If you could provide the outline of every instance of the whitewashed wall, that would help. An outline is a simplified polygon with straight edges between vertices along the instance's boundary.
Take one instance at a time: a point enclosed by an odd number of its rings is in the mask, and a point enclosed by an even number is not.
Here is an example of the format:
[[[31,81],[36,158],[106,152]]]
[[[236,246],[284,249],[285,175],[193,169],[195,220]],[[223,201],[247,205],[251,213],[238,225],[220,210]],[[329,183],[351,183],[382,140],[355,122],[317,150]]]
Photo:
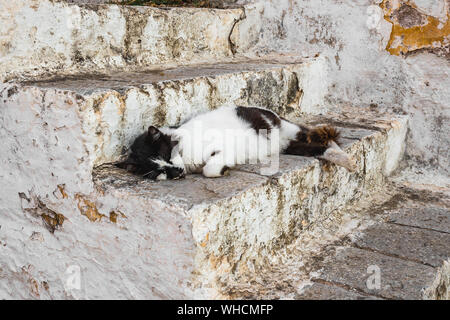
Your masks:
[[[407,1],[393,0],[388,1],[374,0],[258,0],[245,2],[246,19],[239,22],[232,37],[238,53],[253,53],[259,55],[277,51],[310,55],[320,53],[328,58],[329,78],[324,80],[328,91],[326,104],[332,109],[348,104],[358,105],[362,108],[380,108],[410,115],[410,127],[407,154],[420,166],[438,170],[445,174],[449,173],[450,145],[450,94],[449,25],[448,16],[449,0],[420,0],[408,1],[413,9],[397,11]],[[389,47],[394,52],[403,45],[399,41],[401,34],[395,34],[402,26],[411,27],[411,42],[403,56],[393,55],[385,49]],[[422,25],[431,35],[436,35],[436,39],[425,39],[415,25]],[[387,1],[392,9],[383,11],[382,7]],[[385,14],[393,17],[385,19]],[[424,42],[424,48],[419,44]]]

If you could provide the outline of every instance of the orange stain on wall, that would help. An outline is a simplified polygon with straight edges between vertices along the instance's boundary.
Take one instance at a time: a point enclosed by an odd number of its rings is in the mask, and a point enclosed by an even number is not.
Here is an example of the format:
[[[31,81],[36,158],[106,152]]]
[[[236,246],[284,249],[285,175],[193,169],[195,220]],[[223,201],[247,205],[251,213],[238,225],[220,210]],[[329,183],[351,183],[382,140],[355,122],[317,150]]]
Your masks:
[[[389,41],[386,48],[387,51],[394,55],[404,54],[411,51],[427,48],[441,48],[450,43],[450,16],[447,12],[447,20],[445,24],[441,22],[435,17],[423,15],[427,20],[424,25],[413,26],[409,28],[405,28],[392,19],[392,13],[402,4],[406,4],[414,8],[416,8],[414,4],[409,1],[396,1],[393,5],[393,1],[385,0],[380,4],[385,13],[384,18],[393,25]]]

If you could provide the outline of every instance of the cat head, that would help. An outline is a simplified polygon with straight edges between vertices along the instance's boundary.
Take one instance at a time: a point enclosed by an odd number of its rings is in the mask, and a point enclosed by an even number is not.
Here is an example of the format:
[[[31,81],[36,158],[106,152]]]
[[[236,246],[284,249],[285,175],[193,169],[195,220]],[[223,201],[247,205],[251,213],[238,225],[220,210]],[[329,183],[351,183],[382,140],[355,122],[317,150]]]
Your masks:
[[[164,133],[154,126],[150,126],[146,132],[137,137],[131,146],[131,152],[126,161],[118,166],[124,168],[133,173],[138,174],[150,179],[157,180],[176,179],[184,177],[184,168],[174,165],[171,161],[172,154],[177,152],[176,149],[178,141],[172,139],[172,136]]]

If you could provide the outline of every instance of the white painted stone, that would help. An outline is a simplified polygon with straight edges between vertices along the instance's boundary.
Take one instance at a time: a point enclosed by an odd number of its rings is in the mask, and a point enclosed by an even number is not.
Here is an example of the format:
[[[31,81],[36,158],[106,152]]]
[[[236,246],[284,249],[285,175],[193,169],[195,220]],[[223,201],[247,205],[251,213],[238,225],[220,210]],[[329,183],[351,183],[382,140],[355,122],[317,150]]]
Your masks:
[[[325,105],[325,97],[328,92],[329,82],[328,65],[325,57],[320,57],[317,64],[314,65],[314,69],[310,72],[308,69],[308,73],[300,77],[302,80],[301,86],[304,88],[304,93],[301,101],[300,108],[301,112],[312,114],[325,114],[327,109]]]
[[[346,148],[358,161],[358,173],[350,174],[343,168],[323,172],[317,160],[295,157],[281,163],[281,175],[268,184],[268,178],[252,173],[251,167],[232,173],[228,181],[193,177],[182,180],[153,183],[142,181],[130,175],[121,176],[110,171],[96,177],[94,188],[90,175],[94,154],[81,147],[81,141],[90,137],[84,133],[69,141],[71,148],[79,149],[80,156],[89,159],[81,171],[63,165],[68,158],[59,157],[63,162],[45,160],[51,153],[39,151],[53,138],[55,129],[75,133],[71,119],[77,119],[78,109],[69,107],[64,113],[57,118],[65,128],[56,127],[51,122],[24,127],[31,137],[42,137],[42,146],[29,149],[25,157],[34,160],[25,171],[19,171],[13,166],[23,163],[18,154],[15,162],[3,158],[1,163],[7,166],[3,173],[14,174],[2,178],[7,187],[5,194],[9,211],[2,210],[0,235],[6,260],[2,260],[0,288],[1,297],[34,298],[159,298],[216,297],[220,290],[215,283],[215,276],[230,276],[230,270],[237,266],[234,276],[246,271],[244,265],[259,266],[276,253],[276,246],[294,239],[302,219],[314,223],[355,197],[363,190],[380,185],[384,163],[389,156],[386,152],[390,149],[388,142],[398,140],[389,138],[393,126],[387,121],[379,127],[384,129]],[[64,224],[52,234],[43,226],[39,209],[33,210],[38,199],[48,208],[65,216]],[[78,209],[80,195],[93,203],[98,213],[106,216],[101,221],[91,222]],[[81,289],[67,287],[68,270],[79,268],[81,276]],[[17,145],[17,151],[28,141],[29,135],[1,136],[8,146]],[[35,232],[41,232],[45,240],[41,243],[28,238]],[[113,211],[118,214],[117,223],[108,222],[108,214]],[[53,101],[59,101],[47,91],[45,97]],[[22,108],[20,116],[26,116],[29,112]],[[64,195],[57,187],[64,184]],[[22,192],[26,195],[21,199],[17,192]],[[49,121],[51,117],[46,116],[41,121]],[[343,137],[354,135],[344,132]],[[38,154],[45,154],[41,161]],[[48,258],[40,259],[44,253]]]
[[[0,174],[4,185],[0,223],[0,242],[7,244],[0,248],[8,258],[1,261],[0,294],[2,298],[163,298],[218,297],[220,292],[216,277],[236,276],[250,267],[257,268],[276,253],[276,246],[294,240],[302,220],[316,222],[365,190],[383,183],[382,171],[387,158],[388,141],[399,144],[396,134],[389,141],[390,122],[381,123],[380,131],[347,148],[359,163],[357,173],[351,174],[341,167],[324,172],[318,161],[310,159],[301,160],[285,159],[280,175],[273,180],[254,173],[251,167],[244,168],[223,179],[189,178],[184,180],[150,183],[129,175],[122,178],[110,170],[103,175],[93,166],[117,159],[131,137],[139,133],[149,124],[173,124],[196,112],[206,110],[232,97],[235,102],[243,103],[273,101],[281,114],[288,115],[289,107],[298,112],[300,100],[288,98],[286,91],[301,90],[302,76],[316,63],[312,61],[299,64],[258,68],[253,66],[253,71],[223,73],[210,78],[201,77],[192,79],[164,81],[117,91],[93,88],[89,83],[83,83],[87,90],[72,80],[26,84],[3,84],[1,91],[0,133],[5,152],[0,153],[2,168]],[[46,215],[54,218],[58,213],[66,219],[53,233],[44,221]],[[70,280],[74,269],[80,271],[80,289],[72,286]],[[277,88],[270,97],[264,96],[266,83]],[[29,239],[36,231],[43,235],[44,242]],[[250,96],[247,86],[253,87]]]
[[[320,95],[320,89],[309,84],[309,79],[315,78],[322,64],[320,60],[310,59],[302,63],[289,65],[271,64],[241,64],[242,71],[232,70],[225,73],[220,67],[207,78],[199,77],[183,80],[161,80],[155,83],[141,83],[139,88],[126,85],[116,90],[104,89],[95,82],[82,79],[71,81],[35,83],[44,88],[58,88],[55,94],[65,96],[65,89],[72,89],[79,97],[80,116],[83,129],[90,136],[89,141],[96,141],[88,148],[95,153],[94,164],[100,164],[106,162],[117,161],[135,137],[152,124],[161,125],[176,125],[197,113],[206,111],[228,102],[244,105],[253,104],[272,108],[281,113],[286,112],[286,108],[295,113],[300,112],[301,91],[311,93],[305,94],[311,100]],[[267,88],[262,85],[263,81],[270,81]],[[252,68],[256,71],[245,71],[245,68]],[[30,88],[27,83],[24,88]],[[4,90],[6,96],[8,89]]]
[[[166,10],[149,7],[106,5],[85,6],[47,0],[30,0],[16,1],[0,0],[0,19],[2,26],[0,33],[0,80],[8,79],[20,76],[37,76],[47,73],[61,72],[72,73],[84,70],[90,72],[113,68],[126,68],[147,66],[151,64],[165,64],[202,62],[228,58],[232,56],[228,38],[236,20],[240,19],[242,9],[230,9],[222,10],[199,8],[174,8]]]
[[[367,107],[371,104],[381,111],[394,111],[411,115],[411,130],[407,132],[408,142],[406,154],[416,160],[416,165],[432,170],[438,169],[445,175],[449,175],[448,155],[449,143],[446,137],[450,136],[448,121],[450,82],[448,59],[429,53],[416,53],[404,58],[390,55],[386,48],[393,25],[383,18],[375,28],[370,28],[366,25],[371,18],[368,13],[368,7],[379,4],[380,1],[326,0],[309,1],[271,0],[257,0],[245,5],[246,18],[238,22],[231,35],[237,54],[263,55],[269,52],[278,52],[313,55],[319,52],[328,64],[327,78],[323,79],[325,90],[323,102],[310,109],[302,107],[305,112],[324,113],[324,105],[328,111],[338,110],[348,105]],[[424,1],[413,2],[425,13],[446,19],[448,11],[448,5],[443,9],[442,1]]]
[[[154,184],[145,182],[136,184],[136,178],[125,175],[119,171],[111,168],[101,168],[96,175],[96,184],[106,194],[111,194],[124,199],[131,195],[150,201],[161,201],[172,205],[185,214],[192,225],[192,235],[196,245],[195,266],[196,276],[190,279],[193,297],[220,297],[220,286],[215,282],[216,278],[224,279],[237,277],[252,268],[262,269],[267,260],[276,259],[279,247],[286,245],[295,239],[299,232],[303,232],[303,223],[318,224],[350,200],[356,200],[363,190],[370,190],[383,184],[384,163],[390,158],[389,150],[402,145],[389,145],[397,140],[397,136],[404,137],[404,131],[401,127],[406,125],[404,118],[393,121],[385,121],[380,124],[381,132],[366,133],[360,130],[359,135],[367,135],[360,142],[347,144],[347,150],[358,159],[357,173],[351,174],[342,168],[324,171],[316,160],[285,155],[281,159],[280,173],[270,179],[259,174],[259,169],[254,166],[244,166],[222,179],[208,179],[198,176],[189,176],[184,180]],[[98,201],[106,207],[108,202],[99,197]],[[349,133],[343,130],[343,136],[347,137]]]
[[[0,239],[3,258],[0,263],[0,298],[184,298],[191,294],[188,285],[195,262],[193,258],[197,246],[192,237],[191,222],[184,206],[131,194],[99,193],[92,180],[92,172],[95,165],[118,159],[127,145],[150,124],[175,124],[198,112],[206,111],[226,101],[247,104],[251,102],[273,103],[281,111],[288,107],[297,113],[299,101],[295,92],[299,90],[297,76],[298,70],[310,68],[315,62],[311,60],[300,64],[285,65],[273,64],[242,64],[238,70],[224,70],[225,66],[216,73],[209,71],[210,77],[190,75],[186,73],[168,80],[147,83],[115,90],[97,87],[82,80],[80,87],[75,80],[31,84],[5,83],[1,85],[0,134],[4,151],[0,153],[2,192],[0,212]],[[52,233],[50,227],[45,227],[44,217],[55,219],[57,213],[65,217],[61,230],[57,229]],[[81,290],[67,286],[72,270],[80,270]],[[265,96],[264,80],[275,79],[273,96]],[[31,240],[36,232],[42,234],[44,242]],[[113,210],[118,224],[108,221]],[[293,90],[293,98],[288,98],[288,92]],[[248,86],[253,86],[250,95]]]
[[[381,123],[381,131],[346,147],[357,158],[358,170],[354,175],[335,167],[326,172],[316,159],[293,164],[272,181],[253,173],[252,168],[243,168],[230,177],[230,184],[220,180],[183,180],[178,188],[162,184],[154,185],[125,178],[124,184],[114,175],[104,184],[92,178],[93,166],[118,159],[133,138],[150,124],[176,124],[194,114],[230,101],[245,105],[263,102],[280,107],[276,111],[283,114],[287,111],[321,114],[352,103],[363,108],[346,115],[364,124],[367,106],[374,103],[381,109],[399,108],[411,115],[407,153],[417,159],[448,171],[448,125],[448,64],[429,54],[414,55],[404,60],[387,54],[384,49],[390,34],[390,24],[382,20],[375,28],[367,28],[367,7],[375,1],[257,1],[246,6],[246,17],[233,28],[235,20],[241,19],[242,10],[174,9],[166,11],[149,8],[100,7],[96,9],[46,1],[0,1],[0,74],[2,80],[17,77],[34,77],[56,72],[65,76],[84,71],[124,70],[130,72],[156,63],[179,64],[231,58],[231,46],[241,55],[253,56],[275,50],[313,56],[320,51],[320,58],[306,64],[244,71],[209,76],[199,75],[145,83],[104,87],[40,87],[3,82],[0,89],[0,135],[2,143],[0,178],[3,186],[0,208],[0,255],[7,259],[0,259],[0,298],[166,298],[221,297],[217,279],[226,280],[249,270],[255,272],[269,260],[279,259],[279,248],[302,232],[301,223],[320,223],[361,192],[383,184],[384,176],[392,173],[401,159],[406,131],[406,118]],[[64,214],[63,226],[52,233],[43,221],[43,215]],[[304,95],[288,103],[289,79],[296,79]],[[105,215],[100,221],[91,222],[78,207],[93,205],[89,214]],[[80,289],[71,286],[70,276],[80,270]],[[269,96],[264,96],[265,84],[278,88]],[[137,73],[121,80],[132,82],[140,77]],[[112,210],[117,216],[117,223],[108,221]],[[256,95],[246,97],[253,82]]]

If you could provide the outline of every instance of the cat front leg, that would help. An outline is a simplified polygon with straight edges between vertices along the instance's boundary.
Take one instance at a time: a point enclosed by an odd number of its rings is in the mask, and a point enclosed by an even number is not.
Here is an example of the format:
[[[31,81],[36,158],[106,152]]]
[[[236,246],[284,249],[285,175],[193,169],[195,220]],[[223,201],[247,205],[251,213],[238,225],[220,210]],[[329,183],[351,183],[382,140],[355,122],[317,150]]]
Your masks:
[[[217,152],[217,153],[210,157],[207,161],[205,165],[202,170],[202,174],[206,177],[211,178],[215,178],[224,176],[229,174],[229,169],[234,166],[226,162],[223,158],[223,154],[219,152]]]
[[[229,167],[225,165],[211,164],[206,164],[203,168],[202,172],[205,177],[212,178],[222,177],[228,175],[229,173],[230,168]]]

